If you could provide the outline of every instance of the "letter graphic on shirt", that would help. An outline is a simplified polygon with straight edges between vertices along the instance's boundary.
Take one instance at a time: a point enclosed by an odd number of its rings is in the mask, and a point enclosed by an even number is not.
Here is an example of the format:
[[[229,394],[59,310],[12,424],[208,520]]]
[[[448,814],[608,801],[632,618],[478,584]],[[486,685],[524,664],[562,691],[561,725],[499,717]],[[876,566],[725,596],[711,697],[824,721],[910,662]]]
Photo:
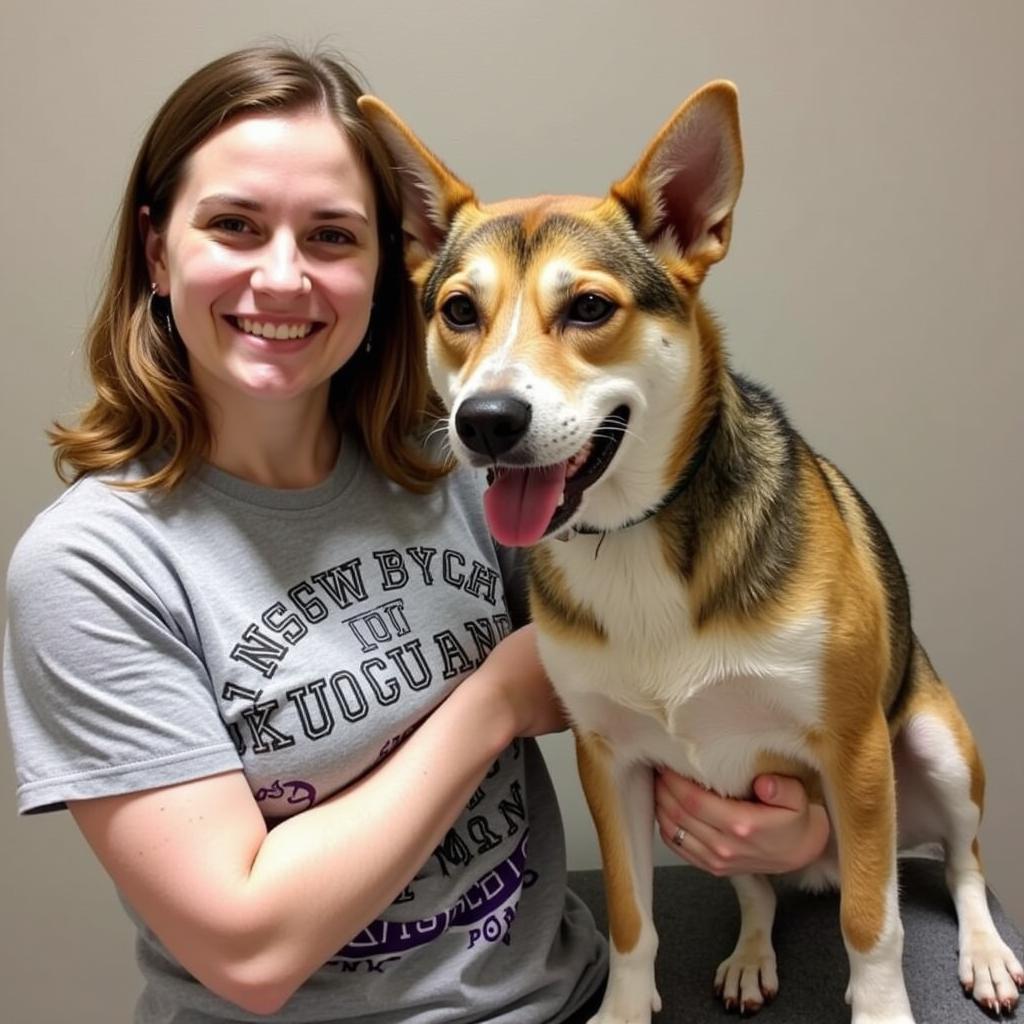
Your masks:
[[[286,691],[286,696],[294,705],[298,714],[304,735],[311,740],[318,740],[330,734],[333,730],[335,722],[326,698],[326,681],[322,678],[302,686]],[[315,711],[310,706],[310,696],[315,700]]]
[[[288,652],[288,648],[278,643],[259,629],[253,622],[245,630],[242,636],[243,643],[236,644],[230,655],[231,659],[244,663],[256,669],[267,679],[272,678],[280,664]]]
[[[241,716],[248,726],[253,743],[252,747],[253,753],[259,754],[294,747],[295,739],[270,725],[268,720],[272,714],[280,708],[277,700],[259,702],[262,691],[253,691],[229,681],[222,688],[222,699],[229,701],[240,699],[246,700],[250,705],[241,711]]]
[[[350,671],[338,671],[331,676],[330,684],[343,716],[347,722],[352,723],[360,720],[368,714],[368,702],[355,676]]]
[[[268,786],[257,788],[255,798],[259,803],[271,802],[279,805],[277,807],[264,809],[265,817],[282,817],[281,811],[287,816],[313,806],[316,801],[316,791],[313,786],[303,780],[291,780],[283,782],[278,779]],[[283,802],[284,808],[280,807],[279,802]]]
[[[361,646],[362,652],[367,653],[377,650],[380,644],[392,641],[396,635],[403,635],[409,632],[409,626],[404,614],[402,599],[395,599],[381,606],[359,613],[344,620]]]
[[[400,691],[397,681],[393,676],[385,678],[378,678],[375,672],[387,669],[387,665],[381,658],[372,658],[363,662],[361,668],[363,676],[370,684],[380,704],[386,706],[394,703],[399,699]]]
[[[474,816],[467,824],[467,830],[471,838],[476,845],[478,854],[482,854],[502,843],[503,837],[489,826],[487,819],[483,816]]]
[[[526,811],[520,783],[516,781],[509,786],[511,799],[502,799],[499,803],[499,810],[505,819],[508,829],[508,835],[515,835],[520,828],[515,819],[525,824],[526,818]]]
[[[465,574],[457,571],[455,565],[465,566],[466,560],[462,554],[456,551],[446,550],[442,557],[442,576],[446,583],[460,590],[465,580]]]
[[[404,560],[400,552],[394,549],[373,552],[373,557],[377,560],[381,573],[382,589],[386,591],[403,588],[408,582],[409,574],[404,564]]]
[[[468,846],[455,829],[450,829],[441,843],[435,848],[433,855],[437,860],[443,876],[450,877],[449,865],[468,865],[474,858]]]
[[[285,605],[280,602],[276,602],[265,611],[261,617],[262,621],[266,627],[282,636],[288,644],[294,645],[308,633],[308,628],[294,611],[289,613]]]
[[[446,932],[463,933],[467,948],[473,948],[479,941],[509,943],[509,929],[514,920],[523,890],[537,881],[525,867],[527,856],[527,835],[524,835],[511,855],[470,886],[451,907],[431,917],[413,921],[376,920],[355,937],[327,963],[332,966],[352,971],[357,964],[370,960],[382,964],[382,958],[403,956],[426,945]]]
[[[432,678],[429,666],[423,654],[420,640],[416,639],[401,646],[390,649],[384,653],[398,669],[401,673],[407,685],[415,692],[429,687]],[[409,664],[411,658],[413,664]]]
[[[437,549],[419,546],[405,548],[406,551],[421,571],[423,582],[425,586],[432,586],[434,582],[430,567],[433,560],[437,553]]]
[[[473,670],[474,664],[453,634],[450,630],[445,630],[433,637],[443,660],[443,670],[442,675],[445,680],[450,679]]]
[[[475,620],[469,620],[463,624],[469,633],[477,651],[476,666],[481,665],[495,646],[497,641],[492,623],[485,616]]]
[[[323,572],[313,574],[312,580],[319,585],[339,608],[346,609],[355,601],[359,602],[367,600],[367,594],[361,573],[361,559],[357,557]]]
[[[324,620],[328,614],[328,608],[316,595],[310,584],[305,581],[289,589],[288,595],[299,608],[303,615],[310,624],[315,624]]]
[[[408,634],[411,630],[407,619],[405,615],[404,604],[401,599],[395,599],[380,606],[379,609],[382,613],[386,614],[397,636],[403,636]]]
[[[465,585],[465,591],[476,597],[481,597],[493,606],[497,603],[496,591],[499,575],[496,571],[474,560],[472,572],[469,579]]]

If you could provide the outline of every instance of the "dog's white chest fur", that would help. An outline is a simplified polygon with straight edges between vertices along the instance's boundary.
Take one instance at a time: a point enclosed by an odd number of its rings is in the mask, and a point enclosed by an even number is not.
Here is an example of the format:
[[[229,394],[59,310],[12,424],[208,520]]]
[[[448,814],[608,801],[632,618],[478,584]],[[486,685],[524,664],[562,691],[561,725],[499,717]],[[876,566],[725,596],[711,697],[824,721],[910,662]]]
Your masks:
[[[826,626],[821,616],[812,616],[770,633],[694,629],[684,579],[666,563],[658,532],[652,524],[641,524],[604,538],[584,537],[551,545],[555,562],[563,572],[573,598],[593,612],[608,639],[606,643],[541,636],[541,653],[577,729],[602,735],[612,743],[618,759],[665,764],[724,793],[738,795],[748,792],[759,754],[767,752],[796,757],[812,764],[805,737],[820,722],[821,660]]]

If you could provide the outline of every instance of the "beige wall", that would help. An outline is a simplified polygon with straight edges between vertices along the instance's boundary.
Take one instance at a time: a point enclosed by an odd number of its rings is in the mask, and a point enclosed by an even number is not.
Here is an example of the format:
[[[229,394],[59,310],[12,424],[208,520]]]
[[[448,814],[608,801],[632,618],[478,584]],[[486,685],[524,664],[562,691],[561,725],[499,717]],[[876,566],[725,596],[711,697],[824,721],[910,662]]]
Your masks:
[[[331,39],[364,68],[372,83],[485,198],[542,191],[598,191],[630,164],[651,132],[692,89],[713,77],[731,77],[740,87],[748,167],[730,255],[714,272],[707,292],[727,324],[735,363],[780,393],[800,429],[851,476],[887,522],[912,581],[917,629],[972,721],[989,766],[989,807],[982,839],[991,882],[1019,923],[1024,920],[1020,779],[1024,765],[1020,681],[1021,507],[1023,503],[1019,402],[1023,365],[1021,262],[1024,240],[1024,80],[1020,60],[1024,7],[1015,2],[732,3],[632,2],[305,2],[53,3],[6,3],[0,19],[3,230],[0,275],[6,358],[2,381],[0,565],[35,511],[58,492],[42,430],[83,396],[78,341],[97,287],[107,233],[134,148],[159,101],[186,73],[220,52],[278,33],[300,43]],[[107,882],[64,815],[16,821],[6,736],[1,753],[0,985],[6,1021],[45,1024],[126,1021],[136,984],[128,928]],[[564,739],[546,742],[565,803],[573,864],[594,865],[597,855]]]

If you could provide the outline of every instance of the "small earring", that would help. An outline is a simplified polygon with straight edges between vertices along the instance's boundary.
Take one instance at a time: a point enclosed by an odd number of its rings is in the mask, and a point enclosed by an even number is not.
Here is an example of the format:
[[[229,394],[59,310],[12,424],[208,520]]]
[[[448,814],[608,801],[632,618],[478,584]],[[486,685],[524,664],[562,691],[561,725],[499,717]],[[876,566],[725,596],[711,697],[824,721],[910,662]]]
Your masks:
[[[368,354],[372,351],[373,331],[372,316],[375,305],[375,298],[372,298],[370,307],[371,319],[368,325],[364,341],[365,352]]]
[[[151,290],[148,302],[148,308],[150,319],[155,322],[154,309],[154,301],[158,296],[158,286],[156,282],[151,282]],[[170,311],[168,297],[168,306],[163,312],[162,317],[169,338],[174,339],[174,331]]]

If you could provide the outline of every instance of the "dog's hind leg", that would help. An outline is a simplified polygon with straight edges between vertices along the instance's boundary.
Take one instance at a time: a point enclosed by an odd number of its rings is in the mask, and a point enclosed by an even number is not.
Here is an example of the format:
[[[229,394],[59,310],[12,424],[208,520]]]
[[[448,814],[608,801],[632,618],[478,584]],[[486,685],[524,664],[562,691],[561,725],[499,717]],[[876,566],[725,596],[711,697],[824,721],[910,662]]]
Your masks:
[[[914,684],[894,746],[901,819],[906,821],[904,841],[941,841],[945,849],[946,877],[958,918],[959,944],[958,972],[961,983],[980,1005],[994,1013],[1011,1010],[1018,1002],[1018,990],[1024,983],[1024,970],[997,932],[988,905],[977,837],[983,809],[984,771],[971,733],[952,695],[937,677],[919,645],[914,650]]]
[[[624,764],[616,760],[601,736],[577,736],[577,753],[581,782],[598,832],[606,890],[610,938],[610,963],[608,984],[602,1005],[590,1024],[649,1024],[652,1012],[660,1011],[661,1005],[655,982],[654,967],[658,941],[652,917],[654,788],[651,767],[641,764]]]

